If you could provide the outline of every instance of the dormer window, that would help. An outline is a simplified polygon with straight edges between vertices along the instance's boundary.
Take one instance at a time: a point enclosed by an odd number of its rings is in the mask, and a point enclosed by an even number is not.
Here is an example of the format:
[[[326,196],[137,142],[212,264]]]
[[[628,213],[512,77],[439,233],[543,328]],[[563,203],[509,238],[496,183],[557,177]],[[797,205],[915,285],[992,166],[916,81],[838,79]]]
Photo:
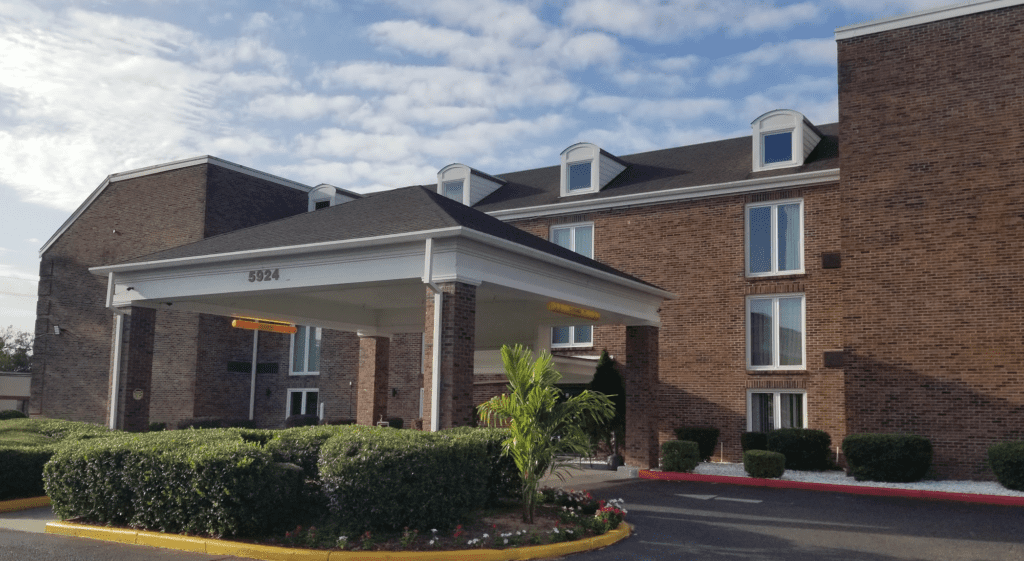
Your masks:
[[[462,203],[464,196],[463,191],[464,179],[458,179],[460,180],[448,181],[443,182],[443,195],[448,198]]]
[[[591,143],[577,143],[564,150],[561,155],[561,166],[560,193],[562,197],[567,196],[598,192],[609,183],[625,169],[626,163]]]
[[[438,173],[437,193],[443,196],[459,202],[471,207],[506,183],[505,181],[474,169],[462,164],[455,163],[442,168]]]
[[[308,193],[308,204],[307,211],[310,212],[341,204],[362,197],[359,194],[349,191],[327,184],[320,184]]]
[[[752,168],[754,172],[780,168],[800,166],[804,164],[807,157],[820,141],[822,133],[800,113],[792,110],[774,110],[755,119],[752,124],[753,138]]]
[[[322,200],[324,201],[316,201],[315,204],[315,209],[313,210],[318,210],[326,208],[329,208],[331,205],[331,201],[327,200]]]

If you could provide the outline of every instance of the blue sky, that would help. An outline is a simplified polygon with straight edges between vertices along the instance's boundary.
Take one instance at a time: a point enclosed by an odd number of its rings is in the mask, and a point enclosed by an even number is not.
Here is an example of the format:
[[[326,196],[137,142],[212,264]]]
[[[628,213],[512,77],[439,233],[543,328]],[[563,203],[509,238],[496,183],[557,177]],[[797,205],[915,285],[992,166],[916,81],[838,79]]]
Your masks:
[[[457,161],[493,174],[557,164],[560,151],[576,141],[590,141],[618,155],[750,134],[749,123],[763,112],[778,108],[796,109],[820,125],[838,120],[834,28],[950,3],[924,0],[857,0],[785,2],[722,0],[570,0],[566,2],[471,0],[117,1],[0,1],[0,326],[33,330],[36,290],[39,248],[108,174],[206,153],[308,184],[328,183],[360,192],[433,182],[438,168]]]

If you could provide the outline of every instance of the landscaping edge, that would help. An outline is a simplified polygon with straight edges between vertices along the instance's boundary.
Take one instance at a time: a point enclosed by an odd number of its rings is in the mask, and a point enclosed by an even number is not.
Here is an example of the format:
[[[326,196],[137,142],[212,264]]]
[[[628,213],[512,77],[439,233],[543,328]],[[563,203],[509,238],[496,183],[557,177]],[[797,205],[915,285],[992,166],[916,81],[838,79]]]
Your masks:
[[[42,507],[48,506],[51,504],[49,496],[44,496],[40,497],[35,497],[15,499],[0,501],[0,513],[6,513]]]
[[[877,496],[900,497],[933,500],[940,500],[1009,506],[1024,506],[1024,497],[949,492],[832,484],[730,476],[639,470],[638,475],[640,479],[672,481],[685,481],[729,484],[747,486],[822,491]]]
[[[405,560],[434,561],[454,560],[467,561],[505,561],[552,558],[597,549],[611,545],[629,536],[632,528],[623,521],[619,527],[600,536],[573,541],[551,544],[501,549],[479,549],[436,551],[358,551],[312,550],[271,546],[137,530],[94,526],[69,522],[51,522],[46,525],[46,533],[94,539],[126,544],[140,545],[200,553],[244,557],[269,561],[322,561]]]

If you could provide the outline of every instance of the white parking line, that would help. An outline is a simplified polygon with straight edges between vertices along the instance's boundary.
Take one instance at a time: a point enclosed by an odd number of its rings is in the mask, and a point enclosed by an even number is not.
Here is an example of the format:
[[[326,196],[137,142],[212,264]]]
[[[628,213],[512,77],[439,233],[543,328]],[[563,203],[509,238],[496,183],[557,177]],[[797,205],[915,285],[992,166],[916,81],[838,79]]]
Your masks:
[[[762,502],[761,500],[757,500],[736,498],[720,497],[716,497],[715,500],[731,501],[736,502],[748,503],[753,504],[757,504]]]
[[[693,499],[702,500],[712,500],[710,499],[746,503],[757,504],[763,502],[759,500],[735,498],[723,497],[715,495],[705,495],[683,494],[676,494],[676,496]]]
[[[708,500],[712,499],[716,497],[716,495],[699,495],[681,494],[677,494],[677,496],[694,499],[703,500]]]

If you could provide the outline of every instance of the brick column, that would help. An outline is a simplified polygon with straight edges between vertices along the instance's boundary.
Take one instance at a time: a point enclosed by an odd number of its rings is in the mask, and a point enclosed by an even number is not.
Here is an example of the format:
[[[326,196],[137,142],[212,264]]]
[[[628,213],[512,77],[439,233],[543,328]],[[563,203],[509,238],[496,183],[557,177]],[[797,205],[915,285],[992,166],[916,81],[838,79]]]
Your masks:
[[[654,468],[658,466],[659,455],[658,434],[658,415],[655,393],[658,381],[659,331],[658,327],[640,326],[627,326],[626,331],[626,363],[624,379],[626,400],[625,464],[642,468]]]
[[[126,354],[126,368],[123,374],[126,394],[122,425],[123,430],[130,432],[143,432],[148,431],[153,362],[156,315],[155,309],[132,306]]]
[[[382,418],[387,419],[387,406],[389,386],[389,369],[390,339],[386,337],[361,336],[359,342],[359,360],[357,386],[357,407],[356,418],[357,424],[373,426]]]
[[[464,283],[452,282],[438,284],[442,291],[441,319],[440,410],[440,428],[467,426],[472,422],[474,412],[473,393],[473,365],[475,346],[476,286]],[[429,430],[433,413],[432,404],[434,322],[434,295],[431,289],[426,288],[424,396],[424,429]]]

